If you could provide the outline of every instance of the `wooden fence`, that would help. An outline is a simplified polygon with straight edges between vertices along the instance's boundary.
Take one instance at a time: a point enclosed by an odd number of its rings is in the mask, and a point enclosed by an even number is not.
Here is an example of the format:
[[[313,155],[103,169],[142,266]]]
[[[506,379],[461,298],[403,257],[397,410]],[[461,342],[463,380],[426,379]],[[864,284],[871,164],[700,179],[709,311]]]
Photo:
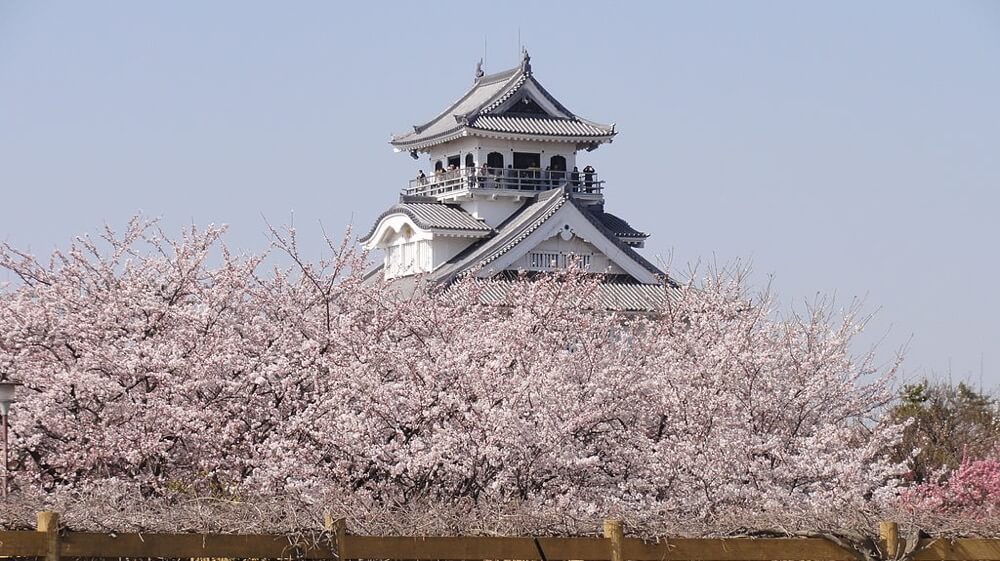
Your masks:
[[[57,561],[61,558],[187,558],[333,560],[460,561],[514,560],[537,561],[866,561],[863,553],[822,538],[756,538],[662,539],[654,542],[624,537],[620,523],[608,520],[604,526],[604,537],[379,537],[348,534],[344,520],[327,520],[327,544],[299,544],[285,535],[191,534],[105,534],[59,530],[57,513],[38,513],[37,531],[0,531],[0,558],[33,558]],[[907,558],[911,561],[1000,561],[1000,539],[922,540]],[[883,523],[880,527],[881,538],[877,557],[869,556],[867,561],[900,559],[905,548],[894,523]]]

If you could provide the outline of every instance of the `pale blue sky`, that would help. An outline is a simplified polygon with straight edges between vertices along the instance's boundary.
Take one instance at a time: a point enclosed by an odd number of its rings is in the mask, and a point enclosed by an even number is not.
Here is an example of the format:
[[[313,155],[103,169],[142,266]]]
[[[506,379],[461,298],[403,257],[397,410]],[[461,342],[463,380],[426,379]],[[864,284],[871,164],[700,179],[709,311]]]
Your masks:
[[[189,222],[230,224],[229,245],[255,251],[266,244],[262,214],[279,223],[293,219],[313,252],[319,253],[319,221],[334,233],[351,221],[363,232],[421,165],[388,147],[388,136],[433,116],[468,87],[487,38],[487,72],[516,65],[518,28],[531,54],[536,77],[571,110],[594,120],[617,123],[620,134],[613,143],[585,156],[607,182],[608,209],[653,234],[644,253],[671,257],[675,269],[694,261],[752,259],[760,284],[770,275],[786,306],[832,292],[844,304],[856,295],[880,311],[868,340],[884,337],[885,354],[909,340],[908,376],[934,373],[977,381],[983,356],[988,387],[1000,384],[1000,225],[1000,2],[712,2],[682,3],[354,2],[0,2],[0,237],[43,254],[106,221],[119,225],[137,211],[162,218],[169,229]]]

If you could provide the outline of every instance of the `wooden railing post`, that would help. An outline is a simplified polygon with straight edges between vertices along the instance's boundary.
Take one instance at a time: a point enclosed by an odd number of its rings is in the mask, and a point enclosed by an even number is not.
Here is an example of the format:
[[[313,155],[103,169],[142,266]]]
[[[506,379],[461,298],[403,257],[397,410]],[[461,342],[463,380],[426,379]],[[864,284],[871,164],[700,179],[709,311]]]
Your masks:
[[[886,559],[893,560],[897,558],[899,550],[899,539],[898,526],[896,522],[886,521],[879,522],[879,539]]]
[[[37,513],[37,531],[46,533],[46,552],[45,561],[59,561],[60,557],[59,530],[59,517],[58,513],[45,511]]]
[[[623,561],[622,549],[623,541],[623,530],[621,522],[617,520],[605,519],[603,525],[604,537],[609,540],[610,552],[610,561]]]

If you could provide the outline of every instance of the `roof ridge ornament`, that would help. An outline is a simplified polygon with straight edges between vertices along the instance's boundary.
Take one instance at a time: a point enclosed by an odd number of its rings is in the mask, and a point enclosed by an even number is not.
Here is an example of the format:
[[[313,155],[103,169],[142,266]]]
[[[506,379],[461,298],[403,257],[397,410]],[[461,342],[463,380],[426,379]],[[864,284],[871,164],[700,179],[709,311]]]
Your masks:
[[[485,73],[482,67],[483,65],[483,60],[482,58],[476,63],[475,76],[475,81],[478,82],[485,74]]]
[[[530,56],[526,48],[522,49],[522,54],[521,69],[523,73],[530,76],[532,72],[530,61]]]

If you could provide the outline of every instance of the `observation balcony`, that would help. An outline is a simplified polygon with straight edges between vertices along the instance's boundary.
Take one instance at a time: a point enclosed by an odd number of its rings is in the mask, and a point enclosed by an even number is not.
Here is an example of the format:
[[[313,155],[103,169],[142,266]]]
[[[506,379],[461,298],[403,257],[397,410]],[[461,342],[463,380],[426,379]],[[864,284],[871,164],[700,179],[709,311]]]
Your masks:
[[[474,168],[462,168],[411,180],[401,194],[405,196],[421,196],[434,197],[441,200],[471,198],[476,195],[485,195],[494,198],[501,196],[508,197],[522,197],[538,192],[568,186],[572,197],[598,202],[603,199],[603,182],[594,172],[551,171],[532,169]]]

